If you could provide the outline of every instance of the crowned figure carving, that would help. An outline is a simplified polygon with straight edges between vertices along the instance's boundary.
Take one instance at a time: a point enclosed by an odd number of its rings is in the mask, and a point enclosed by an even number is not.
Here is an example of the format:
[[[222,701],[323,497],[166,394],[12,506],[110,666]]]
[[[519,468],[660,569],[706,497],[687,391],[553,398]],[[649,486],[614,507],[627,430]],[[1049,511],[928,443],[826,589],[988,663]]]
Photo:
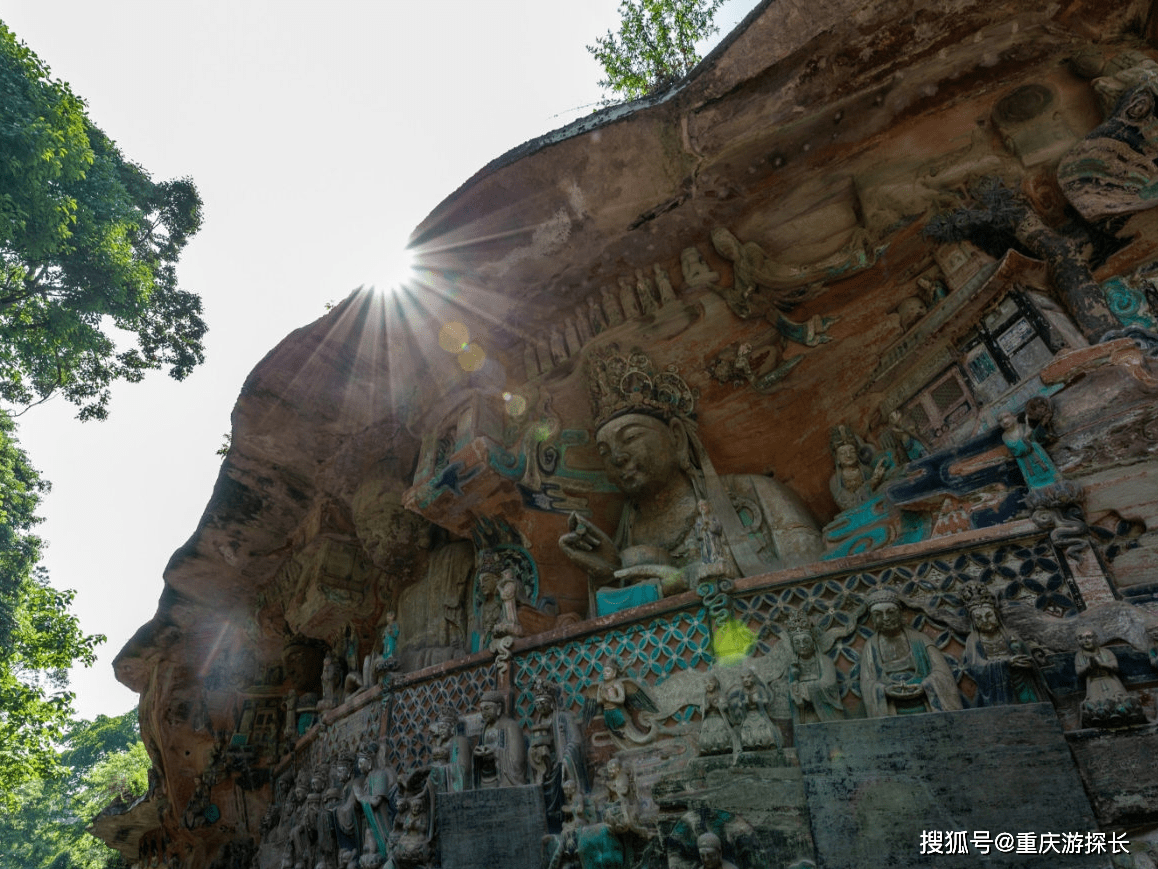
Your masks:
[[[760,475],[718,475],[701,442],[695,422],[696,395],[672,365],[658,371],[647,355],[637,348],[625,356],[612,346],[588,359],[588,376],[596,428],[595,441],[609,480],[627,497],[614,537],[576,514],[571,515],[568,532],[559,541],[565,554],[588,573],[593,599],[592,615],[614,612],[694,587],[702,570],[701,543],[696,524],[704,500],[720,523],[723,572],[733,576],[757,575],[817,558],[822,548],[816,521],[790,489],[774,479]]]

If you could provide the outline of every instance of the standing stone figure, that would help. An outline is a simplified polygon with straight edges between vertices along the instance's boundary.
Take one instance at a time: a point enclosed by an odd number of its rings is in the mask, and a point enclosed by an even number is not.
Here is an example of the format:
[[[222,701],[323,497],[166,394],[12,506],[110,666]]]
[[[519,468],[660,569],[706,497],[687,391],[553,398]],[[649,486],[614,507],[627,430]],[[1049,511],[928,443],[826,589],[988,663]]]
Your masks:
[[[561,830],[565,800],[563,784],[570,779],[584,789],[587,781],[583,733],[575,717],[560,707],[556,685],[538,678],[532,685],[534,708],[532,716],[529,754],[532,759],[533,780],[543,787],[549,828],[554,832]]]
[[[471,752],[468,739],[458,733],[459,716],[452,706],[444,705],[439,707],[429,727],[431,762],[430,782],[434,790],[440,793],[464,791],[471,781]]]
[[[794,713],[793,722],[805,724],[843,719],[846,715],[840,696],[835,665],[829,657],[818,649],[816,637],[811,624],[806,617],[799,613],[794,613],[788,624],[788,637],[793,657],[788,669],[789,691]]]
[[[991,706],[1038,702],[1046,698],[1036,674],[1036,666],[1028,648],[1022,640],[1003,626],[997,612],[995,596],[981,583],[968,583],[962,589],[961,594],[966,603],[973,626],[967,638],[963,658],[964,667],[977,686],[976,702],[978,706]]]
[[[912,712],[960,710],[962,705],[955,680],[945,658],[928,636],[903,624],[898,594],[894,589],[882,588],[871,593],[867,600],[870,623],[875,632],[866,642],[861,652],[860,667],[861,690],[868,717],[881,717]]]
[[[1002,440],[1015,459],[1027,486],[1031,489],[1038,489],[1057,483],[1062,479],[1060,474],[1042,445],[1032,438],[1032,433],[1027,427],[1019,423],[1012,412],[1007,411],[1000,414],[998,421],[1003,431]]]
[[[373,741],[361,746],[357,754],[358,771],[353,784],[352,795],[360,810],[363,824],[380,854],[385,858],[389,834],[392,827],[398,788],[397,777],[392,768],[379,760],[379,745]]]
[[[490,788],[516,786],[526,784],[526,749],[522,733],[517,723],[504,713],[505,697],[501,691],[487,691],[483,696],[478,708],[483,720],[483,728],[477,739],[472,752],[473,779],[475,788]]]

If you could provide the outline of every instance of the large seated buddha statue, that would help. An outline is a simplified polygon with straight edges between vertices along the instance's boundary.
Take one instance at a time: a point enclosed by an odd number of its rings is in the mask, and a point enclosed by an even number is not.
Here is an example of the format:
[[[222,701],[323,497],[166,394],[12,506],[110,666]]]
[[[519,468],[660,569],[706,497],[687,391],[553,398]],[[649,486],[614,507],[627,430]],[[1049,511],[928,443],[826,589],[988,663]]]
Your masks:
[[[606,614],[681,592],[707,578],[759,575],[818,557],[822,549],[817,523],[790,488],[763,475],[718,475],[701,443],[694,420],[695,396],[673,367],[657,373],[646,355],[636,350],[626,357],[611,350],[589,360],[588,374],[596,426],[595,441],[609,480],[627,497],[614,538],[574,513],[567,533],[559,539],[565,555],[587,572],[594,598],[591,614]],[[719,545],[703,546],[703,534],[719,534]],[[710,511],[712,531],[702,516]],[[702,553],[716,553],[710,562]]]

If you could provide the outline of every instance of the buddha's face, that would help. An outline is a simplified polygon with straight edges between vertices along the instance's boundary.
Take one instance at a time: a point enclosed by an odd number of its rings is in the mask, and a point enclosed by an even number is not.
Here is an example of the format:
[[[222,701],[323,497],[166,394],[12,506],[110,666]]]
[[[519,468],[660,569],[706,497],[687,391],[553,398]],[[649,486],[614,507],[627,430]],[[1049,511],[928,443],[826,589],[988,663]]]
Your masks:
[[[697,840],[697,847],[701,863],[704,869],[716,869],[722,865],[721,844],[716,836],[703,835]]]
[[[544,693],[534,696],[534,708],[541,716],[549,716],[554,710],[554,702],[552,698],[549,694]]]
[[[791,635],[791,644],[793,649],[798,656],[805,659],[810,658],[815,654],[815,645],[811,634],[804,632],[796,632]]]
[[[870,620],[874,629],[879,633],[887,635],[897,634],[901,629],[900,610],[895,603],[880,603],[872,606],[870,613]]]
[[[841,467],[853,467],[857,466],[859,462],[857,449],[855,445],[851,444],[841,444],[836,449],[836,458],[837,464]]]
[[[1077,638],[1080,647],[1087,652],[1094,651],[1096,644],[1096,638],[1094,632],[1089,630],[1084,630],[1078,633]]]
[[[609,421],[596,434],[596,444],[609,479],[617,488],[632,497],[646,496],[661,491],[672,478],[681,473],[675,440],[668,426],[659,420],[643,414],[629,414]]]
[[[492,701],[483,701],[479,706],[479,711],[484,722],[489,725],[494,723],[499,719],[500,708],[498,704]]]
[[[987,633],[992,632],[997,630],[999,626],[998,617],[993,607],[988,605],[982,605],[975,608],[971,611],[972,618],[975,625],[980,632]]]

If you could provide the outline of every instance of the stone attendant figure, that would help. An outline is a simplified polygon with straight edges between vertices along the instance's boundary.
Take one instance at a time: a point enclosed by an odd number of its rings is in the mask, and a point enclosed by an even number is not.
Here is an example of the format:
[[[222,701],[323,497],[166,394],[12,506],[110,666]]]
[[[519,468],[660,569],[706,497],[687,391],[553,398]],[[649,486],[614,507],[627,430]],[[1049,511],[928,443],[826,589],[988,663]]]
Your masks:
[[[579,782],[584,788],[586,784],[586,768],[583,733],[575,717],[567,711],[559,708],[558,693],[555,684],[537,678],[532,685],[534,704],[531,725],[530,750],[534,781],[543,787],[549,827],[554,833],[560,830],[563,819],[562,810],[565,801],[563,783],[568,780]]]
[[[740,720],[739,729],[741,745],[744,750],[766,750],[782,747],[783,742],[780,730],[773,720],[773,696],[771,690],[758,676],[753,666],[746,666],[741,677],[741,685],[733,689],[729,698],[734,716]]]
[[[1059,482],[1062,478],[1043,447],[1033,439],[1027,427],[1020,424],[1013,413],[1007,411],[1000,414],[999,423],[1003,431],[1002,441],[1014,457],[1026,483],[1030,489],[1042,488]]]
[[[322,683],[322,697],[317,704],[317,711],[321,712],[335,707],[341,702],[338,695],[340,688],[340,672],[338,664],[331,652],[327,652],[323,660],[321,679]]]
[[[1112,651],[1101,646],[1094,631],[1088,628],[1080,631],[1077,636],[1079,647],[1074,663],[1077,677],[1085,681],[1086,696],[1081,705],[1081,722],[1083,727],[1098,727],[1110,728],[1148,723],[1138,700],[1129,694],[1120,680],[1117,658]]]
[[[722,852],[722,844],[720,839],[715,833],[706,832],[697,837],[697,848],[702,869],[737,869],[734,864],[723,859]]]
[[[955,680],[945,658],[928,636],[902,623],[898,592],[888,588],[876,590],[868,596],[869,620],[875,632],[866,642],[861,652],[860,667],[861,690],[868,718],[915,712],[960,710],[962,704]]]
[[[396,656],[397,646],[400,633],[400,627],[396,619],[396,613],[392,610],[386,613],[386,622],[382,630],[381,653],[374,667],[375,674],[381,679],[386,672],[396,670],[399,666],[399,662]]]
[[[1046,698],[1037,676],[1035,663],[1028,648],[1023,641],[1003,626],[997,613],[996,600],[992,593],[980,583],[968,583],[962,589],[961,593],[969,612],[973,627],[967,638],[963,658],[964,667],[977,686],[976,705],[991,706],[1038,702]]]
[[[702,718],[698,743],[699,752],[701,756],[733,753],[735,732],[730,719],[730,711],[718,678],[714,673],[709,673],[706,679],[703,701],[701,705],[701,714]]]
[[[336,774],[339,790],[339,797],[337,805],[333,809],[334,828],[339,856],[344,852],[357,853],[360,842],[359,825],[360,806],[355,793],[356,784],[353,775],[356,758],[348,753],[342,753],[336,765]]]
[[[438,793],[460,792],[466,789],[471,781],[471,751],[468,740],[458,733],[459,716],[452,707],[445,705],[439,708],[429,728],[429,743],[431,754],[431,765],[430,780],[432,788]]]
[[[654,702],[642,686],[626,674],[621,664],[613,659],[604,664],[601,681],[588,690],[602,709],[603,720],[610,732],[618,739],[637,744],[646,744],[655,738],[655,725],[645,717],[647,713],[659,712]]]
[[[515,721],[504,714],[505,702],[504,694],[499,691],[489,691],[484,694],[478,708],[483,720],[483,728],[478,737],[472,752],[473,779],[475,788],[509,787],[526,784],[526,749],[522,732]]]
[[[513,570],[507,568],[502,571],[497,583],[497,590],[500,598],[501,612],[499,621],[493,625],[492,632],[495,637],[501,637],[510,636],[515,637],[524,635],[524,630],[518,619],[517,606],[517,597],[519,584]]]
[[[788,626],[788,637],[793,657],[788,669],[789,683],[789,693],[794,711],[793,722],[803,724],[844,719],[846,715],[840,696],[835,665],[829,657],[818,649],[816,638],[811,625],[804,616],[797,614],[797,618],[791,619]]]
[[[372,838],[379,853],[385,857],[388,837],[392,826],[398,788],[397,777],[392,768],[379,761],[379,745],[373,741],[361,746],[357,754],[357,772],[353,785],[353,799],[357,803],[365,829]]]
[[[822,544],[815,521],[791,491],[768,476],[718,476],[697,436],[692,418],[695,397],[674,369],[656,373],[646,355],[636,350],[627,359],[614,353],[591,359],[588,370],[597,423],[596,444],[609,480],[627,497],[614,539],[573,513],[569,532],[559,539],[563,553],[587,572],[596,598],[592,612],[610,613],[695,586],[702,566],[702,551],[696,528],[700,501],[707,501],[721,526],[721,554],[730,575],[757,575],[818,557]]]
[[[846,426],[839,426],[833,430],[830,443],[836,467],[835,473],[830,480],[830,492],[841,510],[849,510],[871,499],[885,478],[888,468],[888,461],[883,457],[871,468],[861,457],[862,445]]]

